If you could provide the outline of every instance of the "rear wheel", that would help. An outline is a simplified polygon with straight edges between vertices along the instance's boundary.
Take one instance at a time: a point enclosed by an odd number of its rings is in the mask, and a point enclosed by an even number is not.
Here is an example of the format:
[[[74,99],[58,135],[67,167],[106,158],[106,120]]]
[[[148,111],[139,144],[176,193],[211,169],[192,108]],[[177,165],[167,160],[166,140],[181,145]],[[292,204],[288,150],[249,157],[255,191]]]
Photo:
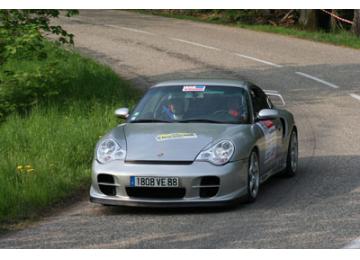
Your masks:
[[[296,173],[298,166],[298,139],[296,130],[293,130],[291,134],[289,144],[287,158],[286,164],[286,168],[284,172],[284,175],[288,177],[293,177]]]
[[[246,201],[249,202],[253,202],[255,201],[259,191],[260,179],[260,175],[259,162],[258,155],[254,149],[251,154],[249,159],[248,168],[247,192],[248,192]]]

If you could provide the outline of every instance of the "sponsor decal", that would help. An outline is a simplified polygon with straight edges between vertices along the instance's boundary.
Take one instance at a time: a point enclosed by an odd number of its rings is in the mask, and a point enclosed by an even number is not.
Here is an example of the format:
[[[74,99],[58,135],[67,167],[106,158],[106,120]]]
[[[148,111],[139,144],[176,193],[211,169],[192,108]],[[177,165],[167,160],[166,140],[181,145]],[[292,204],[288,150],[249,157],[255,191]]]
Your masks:
[[[265,120],[261,122],[261,123],[267,127],[269,129],[273,128],[274,126],[274,125],[273,121],[269,120]]]
[[[208,90],[210,89],[206,90],[206,93],[209,94],[224,94],[224,91],[218,90]]]
[[[161,134],[157,136],[156,135],[156,140],[159,142],[163,141],[179,139],[190,139],[197,138],[197,137],[196,133],[170,133],[166,134]]]
[[[206,86],[202,85],[193,85],[191,86],[183,86],[183,87],[182,91],[185,92],[204,92],[206,88]]]
[[[258,124],[262,130],[264,134],[266,146],[265,157],[265,163],[268,163],[270,160],[275,159],[276,155],[277,142],[276,127],[272,120],[265,120],[264,121],[260,121]]]

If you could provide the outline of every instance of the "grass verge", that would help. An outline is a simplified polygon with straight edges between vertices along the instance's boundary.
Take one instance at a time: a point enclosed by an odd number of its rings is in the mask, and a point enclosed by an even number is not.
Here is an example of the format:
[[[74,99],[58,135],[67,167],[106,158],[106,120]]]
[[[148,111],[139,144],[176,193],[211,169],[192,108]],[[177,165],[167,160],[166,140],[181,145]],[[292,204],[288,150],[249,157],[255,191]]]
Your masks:
[[[125,81],[121,79],[109,68],[73,52],[58,48],[50,43],[47,47],[48,56],[47,61],[10,60],[4,67],[31,74],[34,67],[39,68],[47,62],[53,63],[60,80],[53,80],[50,87],[56,89],[57,95],[46,97],[32,107],[30,112],[12,112],[0,126],[0,226],[6,225],[34,217],[53,204],[72,196],[82,187],[88,186],[90,182],[90,173],[94,147],[99,137],[117,124],[116,120],[112,114],[115,109],[122,106],[130,106],[135,103],[141,93],[134,89]]]
[[[340,31],[331,33],[322,31],[307,31],[297,27],[288,27],[268,25],[256,25],[240,23],[231,23],[225,20],[221,19],[221,17],[215,17],[203,15],[196,16],[180,14],[169,13],[160,11],[150,10],[152,11],[142,10],[138,10],[138,12],[146,14],[150,14],[173,18],[190,20],[194,21],[225,25],[247,29],[256,31],[274,33],[304,39],[320,42],[333,44],[334,45],[343,46],[358,49],[360,49],[360,38],[354,36],[351,32],[347,31]]]

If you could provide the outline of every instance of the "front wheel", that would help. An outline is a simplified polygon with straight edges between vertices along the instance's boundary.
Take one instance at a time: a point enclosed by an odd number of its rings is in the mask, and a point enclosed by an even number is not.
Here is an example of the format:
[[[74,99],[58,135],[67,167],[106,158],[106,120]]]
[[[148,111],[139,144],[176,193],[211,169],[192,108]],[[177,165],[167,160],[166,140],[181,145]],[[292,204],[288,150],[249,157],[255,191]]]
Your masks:
[[[248,169],[247,192],[248,192],[246,201],[250,203],[255,201],[259,191],[260,180],[260,176],[259,161],[256,151],[252,151],[252,152],[249,158]]]

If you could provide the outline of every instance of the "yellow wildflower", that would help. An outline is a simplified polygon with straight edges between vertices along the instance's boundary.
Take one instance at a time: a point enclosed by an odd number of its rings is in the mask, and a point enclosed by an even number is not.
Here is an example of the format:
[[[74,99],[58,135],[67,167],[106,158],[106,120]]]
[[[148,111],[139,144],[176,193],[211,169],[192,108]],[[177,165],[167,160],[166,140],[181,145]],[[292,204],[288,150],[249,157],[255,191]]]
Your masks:
[[[30,173],[34,171],[34,169],[27,169],[27,173]]]
[[[27,169],[31,169],[33,167],[30,165],[26,165],[25,168]]]
[[[23,166],[22,165],[18,165],[17,168],[18,172],[19,171],[23,169]]]

